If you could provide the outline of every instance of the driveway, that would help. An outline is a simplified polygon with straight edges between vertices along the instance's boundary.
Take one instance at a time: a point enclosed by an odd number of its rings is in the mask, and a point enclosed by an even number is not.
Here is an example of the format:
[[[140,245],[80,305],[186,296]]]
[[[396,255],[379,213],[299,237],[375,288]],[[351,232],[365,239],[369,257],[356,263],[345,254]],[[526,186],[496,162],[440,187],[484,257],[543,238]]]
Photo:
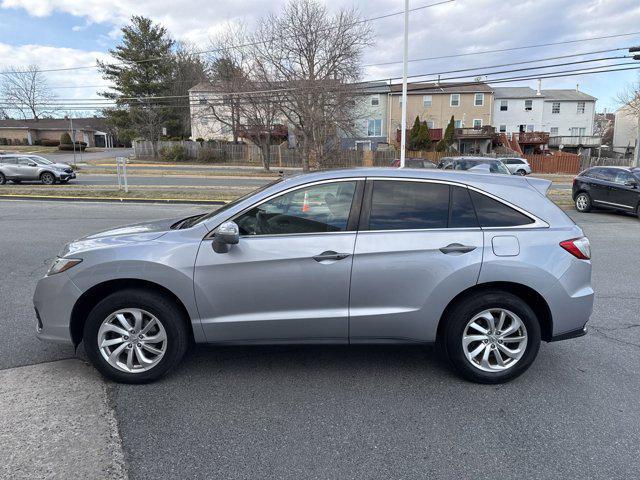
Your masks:
[[[542,345],[537,361],[525,375],[506,385],[486,386],[471,384],[454,376],[429,347],[407,346],[197,347],[178,370],[157,383],[140,386],[106,383],[108,400],[115,413],[130,479],[155,478],[399,479],[414,478],[636,478],[640,463],[640,297],[638,287],[640,222],[636,218],[608,213],[572,214],[592,241],[596,301],[588,335],[575,340]],[[35,283],[64,243],[83,234],[127,223],[171,216],[184,216],[209,209],[195,206],[28,202],[0,201],[0,217],[5,235],[0,235],[4,274],[0,287],[0,370],[74,356],[71,348],[38,343],[33,334],[34,322],[31,297]]]

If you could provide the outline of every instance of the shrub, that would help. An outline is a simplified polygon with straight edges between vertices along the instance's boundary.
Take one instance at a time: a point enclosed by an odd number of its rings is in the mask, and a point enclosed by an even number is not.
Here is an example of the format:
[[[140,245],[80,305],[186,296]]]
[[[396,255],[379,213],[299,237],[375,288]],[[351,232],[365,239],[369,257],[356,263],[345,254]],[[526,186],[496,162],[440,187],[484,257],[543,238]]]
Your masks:
[[[46,139],[44,139],[40,141],[42,146],[56,147],[60,145],[60,141],[56,140]]]
[[[68,151],[84,151],[88,145],[84,142],[75,142],[75,148],[73,143],[66,144],[62,144],[62,142],[58,147],[59,150]]]
[[[0,145],[8,145],[8,141],[7,138],[1,137],[0,140]]]
[[[69,145],[72,144],[72,141],[70,136],[69,133],[65,132],[66,133],[61,134],[59,144]]]
[[[224,151],[207,146],[207,147],[201,147],[198,153],[197,160],[202,162],[217,163],[222,163],[227,160],[227,156],[225,151]]]
[[[204,142],[204,138],[200,137],[198,137],[197,139],[196,137],[196,142],[202,143]]]
[[[188,160],[188,152],[186,148],[181,145],[171,145],[173,146],[165,147],[161,148],[159,153],[162,160],[170,162],[177,162],[184,161]]]

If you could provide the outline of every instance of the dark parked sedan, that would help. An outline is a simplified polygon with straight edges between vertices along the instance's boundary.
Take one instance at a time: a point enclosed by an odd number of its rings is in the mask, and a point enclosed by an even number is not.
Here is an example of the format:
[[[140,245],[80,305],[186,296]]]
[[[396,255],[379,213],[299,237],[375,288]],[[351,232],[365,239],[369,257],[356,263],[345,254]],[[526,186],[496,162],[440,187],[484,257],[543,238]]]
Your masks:
[[[581,212],[588,212],[593,208],[605,208],[635,213],[640,216],[640,168],[616,167],[592,167],[580,173],[573,181],[572,196],[577,210]]]

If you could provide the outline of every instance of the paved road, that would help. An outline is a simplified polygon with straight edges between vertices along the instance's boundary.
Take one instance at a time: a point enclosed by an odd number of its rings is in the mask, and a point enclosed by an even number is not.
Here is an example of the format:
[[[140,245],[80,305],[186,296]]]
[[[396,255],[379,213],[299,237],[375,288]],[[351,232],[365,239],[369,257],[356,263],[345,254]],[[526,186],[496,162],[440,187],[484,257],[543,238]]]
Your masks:
[[[640,258],[636,255],[640,224],[636,218],[595,212],[587,215],[571,214],[592,239],[596,302],[589,336],[570,341],[542,345],[537,361],[523,377],[502,386],[482,386],[466,383],[454,376],[430,349],[419,347],[259,347],[197,348],[177,371],[159,383],[143,386],[108,385],[111,401],[115,408],[131,478],[245,478],[471,478],[635,478],[640,467],[640,297],[638,285]],[[85,233],[133,221],[189,214],[202,210],[196,206],[43,203],[0,201],[2,276],[0,284],[0,369],[72,356],[69,348],[39,344],[33,335],[33,315],[30,300],[34,284],[63,243]]]
[[[76,152],[75,158],[77,163],[81,163],[82,161],[95,160],[106,158],[114,158],[118,156],[127,156],[132,153],[132,149],[126,148],[115,148],[113,149],[101,149],[100,151],[84,152]],[[73,152],[63,151],[55,151],[57,152],[45,153],[34,153],[56,162],[72,164],[74,160],[74,156]]]

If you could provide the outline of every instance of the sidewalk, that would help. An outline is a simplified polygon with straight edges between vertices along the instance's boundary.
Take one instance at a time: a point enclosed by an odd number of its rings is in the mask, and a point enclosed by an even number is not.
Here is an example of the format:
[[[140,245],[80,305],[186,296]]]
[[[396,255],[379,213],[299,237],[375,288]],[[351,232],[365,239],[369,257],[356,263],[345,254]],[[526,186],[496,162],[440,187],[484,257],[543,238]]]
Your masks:
[[[0,478],[93,479],[127,479],[123,453],[114,413],[107,400],[106,386],[95,370],[80,360],[72,359],[9,369],[0,371]]]

